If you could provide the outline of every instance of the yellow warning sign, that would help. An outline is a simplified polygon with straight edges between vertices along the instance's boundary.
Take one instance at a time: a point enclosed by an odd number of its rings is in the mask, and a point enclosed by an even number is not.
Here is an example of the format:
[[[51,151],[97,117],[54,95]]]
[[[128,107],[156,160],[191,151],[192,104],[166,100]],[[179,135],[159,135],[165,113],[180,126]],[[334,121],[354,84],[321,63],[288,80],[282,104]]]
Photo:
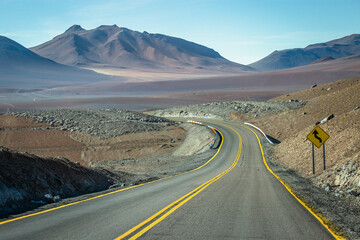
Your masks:
[[[310,133],[307,137],[307,139],[311,141],[317,148],[320,148],[330,136],[322,129],[318,126],[316,126]]]

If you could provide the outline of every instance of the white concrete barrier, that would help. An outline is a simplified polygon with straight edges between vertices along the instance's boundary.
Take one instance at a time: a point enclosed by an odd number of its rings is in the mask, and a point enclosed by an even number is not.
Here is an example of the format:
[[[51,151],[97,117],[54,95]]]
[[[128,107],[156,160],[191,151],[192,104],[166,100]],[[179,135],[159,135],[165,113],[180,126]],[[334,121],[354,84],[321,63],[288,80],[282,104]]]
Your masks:
[[[213,132],[215,136],[214,140],[211,145],[210,148],[214,148],[213,147],[216,142],[218,135],[214,128],[208,125],[203,124],[203,123],[192,120],[187,120],[187,123],[190,123],[202,126],[205,126],[209,128]]]
[[[245,122],[244,124],[256,129],[257,130],[266,138],[268,142],[274,145],[276,144],[274,143],[273,143],[261,129],[252,124]]]

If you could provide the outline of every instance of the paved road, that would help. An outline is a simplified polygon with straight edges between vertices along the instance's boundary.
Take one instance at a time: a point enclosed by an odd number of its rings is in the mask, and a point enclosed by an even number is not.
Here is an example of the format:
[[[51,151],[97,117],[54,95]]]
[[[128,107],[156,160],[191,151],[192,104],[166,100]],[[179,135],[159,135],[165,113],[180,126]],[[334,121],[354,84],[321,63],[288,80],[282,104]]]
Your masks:
[[[332,239],[333,237],[324,226],[301,205],[265,167],[258,141],[254,134],[246,128],[228,123],[212,124],[221,131],[224,137],[223,145],[215,158],[205,166],[195,171],[141,186],[124,191],[41,214],[29,217],[0,225],[0,239],[113,239],[121,237],[127,238],[160,239]]]

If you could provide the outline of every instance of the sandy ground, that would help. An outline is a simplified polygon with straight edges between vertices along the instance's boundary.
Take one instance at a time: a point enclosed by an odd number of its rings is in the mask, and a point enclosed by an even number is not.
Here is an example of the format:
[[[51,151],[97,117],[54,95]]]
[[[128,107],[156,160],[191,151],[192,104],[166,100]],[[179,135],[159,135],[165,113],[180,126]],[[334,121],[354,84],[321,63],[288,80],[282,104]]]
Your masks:
[[[85,69],[92,70],[98,73],[107,75],[124,77],[130,82],[136,82],[159,81],[164,81],[184,79],[205,78],[212,77],[220,75],[220,74],[193,73],[187,72],[183,70],[178,72],[159,72],[143,71],[130,69],[110,68],[83,68]]]
[[[70,138],[78,142],[85,144],[87,148],[81,151],[81,160],[85,162],[89,167],[96,163],[104,161],[114,161],[126,159],[134,159],[148,156],[165,154],[172,151],[182,143],[186,135],[186,131],[182,128],[176,127],[174,128],[169,128],[164,131],[158,132],[147,132],[128,134],[118,137],[104,140],[82,133],[74,132],[70,134]]]
[[[29,95],[26,99],[31,101],[23,102],[21,101],[8,103],[0,101],[0,113],[12,112],[17,111],[37,110],[41,109],[45,110],[61,108],[116,108],[140,111],[152,109],[159,109],[192,104],[206,103],[218,101],[256,100],[254,101],[266,100],[285,94],[289,93],[289,91],[265,90],[261,91],[237,89],[227,90],[195,92],[188,92],[172,94],[162,94],[145,97],[104,97],[95,98],[92,96],[86,96],[76,95],[68,96],[69,99],[55,100],[57,99],[51,100],[45,98],[40,101],[33,101],[34,96]]]
[[[137,158],[144,157],[151,155],[158,155],[170,152],[182,143],[186,135],[186,131],[180,127],[168,127],[165,131],[148,132],[129,134],[114,138],[102,140],[94,136],[87,134],[77,132],[63,131],[51,128],[49,124],[39,123],[27,118],[4,115],[0,115],[0,145],[4,146],[10,149],[31,153],[41,156],[49,156],[53,157],[60,156],[64,157],[74,162],[78,162],[85,166],[90,166],[95,162]]]

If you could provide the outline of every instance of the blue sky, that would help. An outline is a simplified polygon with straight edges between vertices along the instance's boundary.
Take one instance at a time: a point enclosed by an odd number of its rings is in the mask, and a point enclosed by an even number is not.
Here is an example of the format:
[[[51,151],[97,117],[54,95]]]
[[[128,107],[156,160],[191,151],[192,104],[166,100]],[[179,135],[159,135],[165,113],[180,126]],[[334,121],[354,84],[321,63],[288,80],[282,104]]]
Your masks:
[[[78,0],[74,1],[66,0],[0,0],[0,35],[8,37],[27,47],[31,47],[42,43],[62,33],[73,24],[79,24],[86,29],[91,29],[103,25],[111,25],[116,24],[120,27],[126,27],[133,30],[164,34],[182,38],[201,44],[214,49],[227,59],[244,64],[249,64],[266,56],[275,50],[280,50],[288,48],[304,47],[310,44],[331,40],[355,33],[360,33],[360,0],[354,0],[191,0]]]

